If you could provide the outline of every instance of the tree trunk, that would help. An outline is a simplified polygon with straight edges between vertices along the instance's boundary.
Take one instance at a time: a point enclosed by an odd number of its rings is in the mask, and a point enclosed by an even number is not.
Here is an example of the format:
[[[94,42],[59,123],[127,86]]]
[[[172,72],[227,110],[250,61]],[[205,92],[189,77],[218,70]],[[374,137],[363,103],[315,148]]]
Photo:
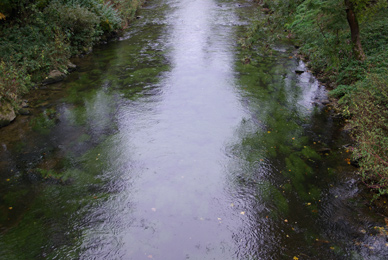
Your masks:
[[[364,61],[366,57],[361,44],[359,25],[358,22],[357,17],[354,11],[354,6],[351,0],[344,0],[345,2],[347,16],[347,20],[350,28],[351,34],[351,39],[353,47],[353,53],[356,59],[362,61]]]

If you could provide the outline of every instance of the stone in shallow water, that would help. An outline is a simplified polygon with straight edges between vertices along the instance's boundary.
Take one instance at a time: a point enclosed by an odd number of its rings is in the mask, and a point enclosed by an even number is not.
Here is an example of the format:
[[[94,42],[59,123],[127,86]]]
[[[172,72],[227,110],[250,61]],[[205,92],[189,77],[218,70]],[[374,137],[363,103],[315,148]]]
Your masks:
[[[52,84],[63,80],[66,76],[66,74],[57,70],[52,70],[54,71],[51,71],[47,78],[41,83],[44,85]]]
[[[2,102],[0,105],[0,128],[9,124],[16,118],[16,114],[13,107],[12,106],[9,102]]]

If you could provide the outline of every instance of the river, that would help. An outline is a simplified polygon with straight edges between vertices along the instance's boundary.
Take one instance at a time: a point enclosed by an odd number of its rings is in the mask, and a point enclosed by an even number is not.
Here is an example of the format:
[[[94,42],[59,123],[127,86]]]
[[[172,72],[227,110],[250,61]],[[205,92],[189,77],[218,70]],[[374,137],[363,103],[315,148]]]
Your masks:
[[[331,114],[330,107],[321,104],[327,97],[327,91],[308,71],[303,63],[295,55],[295,48],[289,43],[279,43],[268,53],[241,49],[237,43],[258,13],[256,3],[243,0],[150,0],[140,12],[138,18],[123,37],[95,49],[93,53],[75,61],[79,68],[64,81],[35,91],[29,103],[32,115],[18,117],[14,123],[0,130],[0,254],[2,259],[287,259],[388,259],[388,247],[384,219],[369,209],[358,185],[346,146],[350,141]]]

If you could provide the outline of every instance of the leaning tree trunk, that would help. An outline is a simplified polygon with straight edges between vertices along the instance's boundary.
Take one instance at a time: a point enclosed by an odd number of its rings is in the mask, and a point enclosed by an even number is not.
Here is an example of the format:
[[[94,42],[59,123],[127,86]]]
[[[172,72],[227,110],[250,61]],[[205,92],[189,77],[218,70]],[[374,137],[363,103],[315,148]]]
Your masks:
[[[356,59],[361,61],[365,60],[366,57],[361,44],[359,25],[354,9],[354,6],[351,0],[344,0],[345,2],[347,16],[347,20],[350,28],[351,34],[351,39],[353,47],[353,53]]]

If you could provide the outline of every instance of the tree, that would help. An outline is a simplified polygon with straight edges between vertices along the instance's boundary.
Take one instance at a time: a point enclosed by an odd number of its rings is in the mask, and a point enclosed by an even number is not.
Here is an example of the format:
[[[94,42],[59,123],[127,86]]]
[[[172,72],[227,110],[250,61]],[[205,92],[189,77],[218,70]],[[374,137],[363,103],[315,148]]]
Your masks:
[[[386,0],[344,0],[347,16],[347,20],[350,28],[351,34],[351,39],[354,57],[358,60],[363,61],[366,57],[362,47],[360,34],[359,21],[359,17],[361,19],[374,13],[379,9],[384,7],[388,4]]]
[[[356,15],[354,2],[351,0],[344,0],[346,9],[347,19],[350,29],[351,35],[351,39],[354,57],[358,60],[361,61],[365,60],[366,57],[362,47],[360,35],[359,23]]]

